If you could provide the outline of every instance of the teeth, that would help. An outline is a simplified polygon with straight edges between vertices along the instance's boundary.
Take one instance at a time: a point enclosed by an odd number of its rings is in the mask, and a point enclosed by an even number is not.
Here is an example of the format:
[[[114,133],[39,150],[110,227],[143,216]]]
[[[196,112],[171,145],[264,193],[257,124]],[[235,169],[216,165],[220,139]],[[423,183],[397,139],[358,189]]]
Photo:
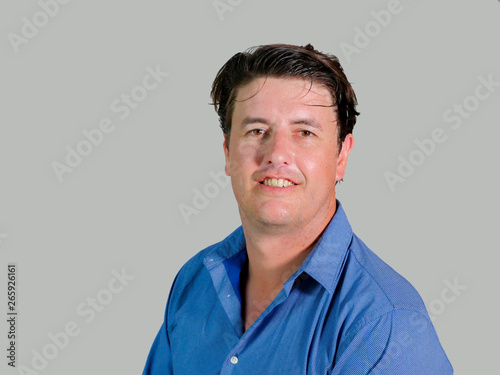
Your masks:
[[[280,179],[272,178],[270,179],[266,179],[262,182],[267,186],[274,187],[287,187],[295,184],[290,181],[285,179]]]

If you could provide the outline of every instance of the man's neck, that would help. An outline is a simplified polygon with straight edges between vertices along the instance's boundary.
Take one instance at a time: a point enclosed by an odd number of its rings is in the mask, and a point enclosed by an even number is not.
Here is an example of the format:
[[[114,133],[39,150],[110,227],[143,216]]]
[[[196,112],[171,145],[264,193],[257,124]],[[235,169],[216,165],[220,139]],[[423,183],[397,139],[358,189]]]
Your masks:
[[[253,286],[262,291],[269,291],[277,288],[281,289],[284,283],[301,265],[313,248],[317,240],[321,235],[333,216],[335,212],[331,215],[324,218],[322,222],[309,225],[298,229],[294,231],[286,230],[279,230],[273,231],[268,228],[262,229],[243,224],[246,242],[247,251],[249,262],[247,283],[252,283]]]
[[[248,281],[259,287],[259,289],[266,290],[277,288],[281,289],[283,284],[300,266],[312,249],[315,241],[304,241],[304,239],[295,241],[296,237],[286,236],[288,237],[260,238],[251,238],[246,241],[249,262],[248,275]]]

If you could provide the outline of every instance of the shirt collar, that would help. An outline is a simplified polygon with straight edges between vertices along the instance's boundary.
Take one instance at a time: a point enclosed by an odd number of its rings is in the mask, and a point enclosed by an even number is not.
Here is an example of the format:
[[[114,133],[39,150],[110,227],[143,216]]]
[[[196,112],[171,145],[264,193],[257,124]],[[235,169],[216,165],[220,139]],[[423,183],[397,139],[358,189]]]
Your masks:
[[[329,293],[333,294],[336,285],[340,276],[353,235],[352,229],[340,202],[337,199],[337,209],[333,217],[318,240],[313,249],[299,268],[285,284],[285,290],[290,290],[296,278],[300,276],[303,272],[312,277],[326,289]]]
[[[340,202],[337,199],[337,208],[333,217],[318,240],[313,249],[298,269],[283,285],[287,295],[288,295],[296,278],[305,273],[313,278],[332,294],[334,290],[347,255],[347,251],[352,240],[353,232]],[[246,243],[242,227],[240,226],[220,243],[214,246],[204,259],[204,264],[209,271],[237,253],[241,251],[246,251]]]
[[[214,268],[241,251],[246,251],[246,243],[242,226],[240,226],[222,241],[208,248],[207,254],[204,258],[204,264],[208,271]]]

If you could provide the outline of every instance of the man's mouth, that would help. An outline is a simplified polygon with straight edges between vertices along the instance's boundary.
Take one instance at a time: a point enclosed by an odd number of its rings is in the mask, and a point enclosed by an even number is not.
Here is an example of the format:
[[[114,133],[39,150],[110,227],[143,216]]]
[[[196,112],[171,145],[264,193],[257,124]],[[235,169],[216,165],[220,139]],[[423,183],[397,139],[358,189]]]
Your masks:
[[[261,182],[259,183],[272,187],[286,187],[290,186],[295,185],[294,183],[286,179],[266,178]]]

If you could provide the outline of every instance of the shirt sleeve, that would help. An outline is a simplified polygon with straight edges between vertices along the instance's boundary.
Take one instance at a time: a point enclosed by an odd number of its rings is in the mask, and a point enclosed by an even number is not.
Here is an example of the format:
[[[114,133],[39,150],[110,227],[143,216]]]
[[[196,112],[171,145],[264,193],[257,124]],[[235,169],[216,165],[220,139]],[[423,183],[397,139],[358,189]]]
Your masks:
[[[142,375],[173,375],[172,365],[172,361],[167,329],[166,328],[166,324],[164,321],[154,341],[148,356],[144,370]]]
[[[346,335],[348,343],[339,345],[339,349],[344,348],[339,355],[338,360],[328,374],[335,375],[404,375],[453,375],[453,369],[440,343],[434,328],[428,317],[418,312],[406,310],[395,310],[363,323],[362,327],[356,330],[351,339]]]
[[[173,375],[173,368],[170,341],[168,333],[168,317],[169,307],[174,288],[174,286],[179,274],[175,277],[169,295],[166,308],[164,321],[153,343],[149,353],[143,373],[143,375]]]

